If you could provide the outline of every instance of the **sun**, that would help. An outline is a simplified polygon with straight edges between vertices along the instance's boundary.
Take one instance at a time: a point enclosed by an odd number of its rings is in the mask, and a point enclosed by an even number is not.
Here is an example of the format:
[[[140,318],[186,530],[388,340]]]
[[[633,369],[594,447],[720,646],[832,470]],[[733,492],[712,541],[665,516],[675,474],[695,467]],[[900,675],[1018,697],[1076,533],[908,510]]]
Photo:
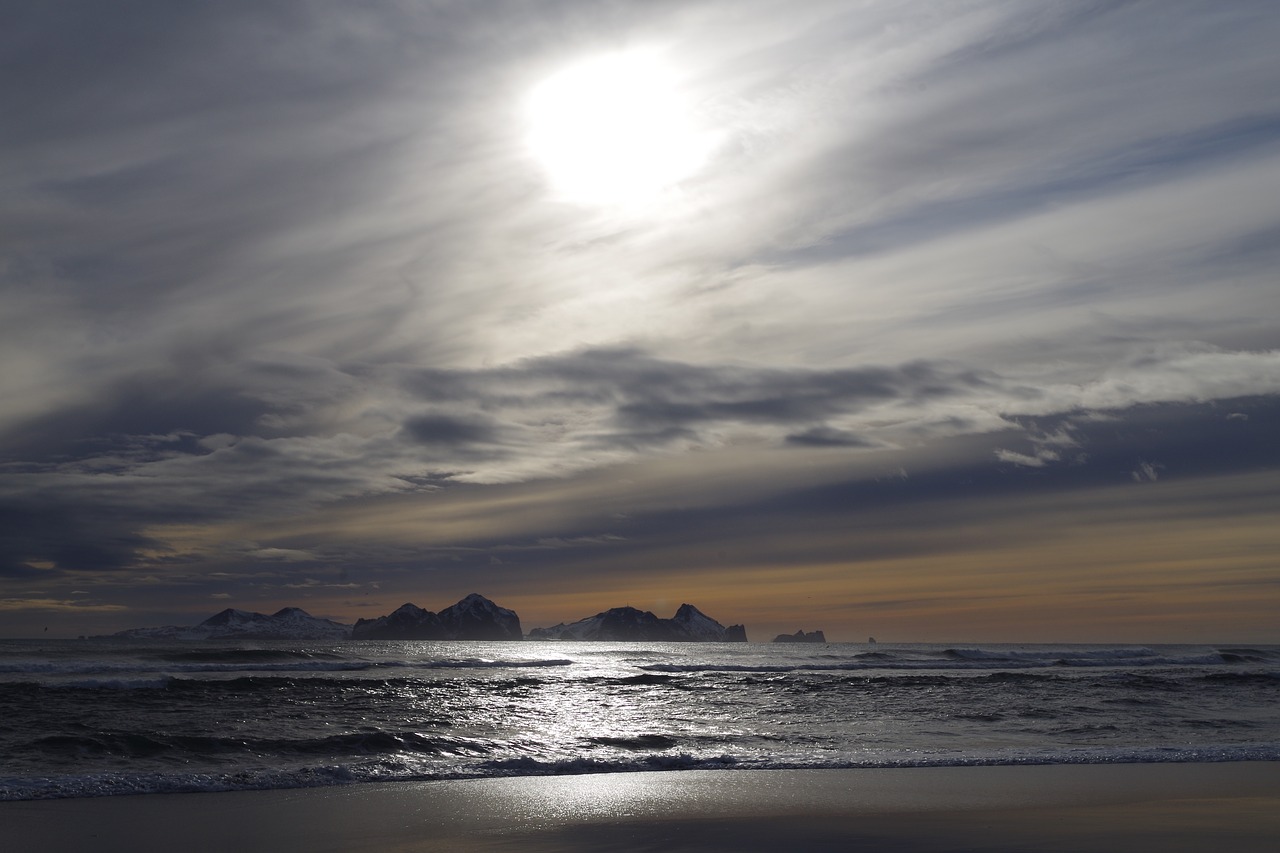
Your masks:
[[[626,205],[647,202],[695,173],[706,162],[713,145],[713,135],[695,125],[689,102],[674,71],[652,52],[630,52],[605,55],[570,66],[539,84],[528,98],[529,145],[561,198],[581,204]]]

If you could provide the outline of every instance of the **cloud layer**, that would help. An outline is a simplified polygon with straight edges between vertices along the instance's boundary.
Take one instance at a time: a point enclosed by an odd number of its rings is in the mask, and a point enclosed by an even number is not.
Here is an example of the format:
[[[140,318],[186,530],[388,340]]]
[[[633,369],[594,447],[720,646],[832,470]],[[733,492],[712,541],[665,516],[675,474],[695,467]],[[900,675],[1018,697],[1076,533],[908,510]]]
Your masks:
[[[602,590],[645,586],[641,542],[672,542],[689,572],[715,576],[732,530],[714,519],[750,516],[753,533],[792,543],[802,505],[814,540],[860,552],[830,507],[974,500],[1030,488],[1043,497],[1271,472],[1279,461],[1268,441],[1280,392],[1280,98],[1271,57],[1280,27],[1269,3],[1083,3],[1049,6],[982,2],[538,4],[419,3],[197,5],[138,2],[15,4],[1,40],[3,112],[24,117],[0,134],[0,400],[0,568],[10,612],[119,607],[194,608],[254,577],[321,596],[339,616],[352,592],[517,583],[512,554],[578,554],[527,563],[549,588],[579,580],[588,556]],[[665,58],[715,147],[704,168],[643,208],[563,202],[528,147],[523,103],[538,81],[578,60],[637,47]],[[616,476],[652,488],[615,529],[571,500]],[[502,506],[537,497],[565,511],[526,509],[502,532]],[[842,570],[852,598],[863,578],[852,563]],[[416,542],[397,514],[420,518]],[[911,552],[908,532],[888,551]]]

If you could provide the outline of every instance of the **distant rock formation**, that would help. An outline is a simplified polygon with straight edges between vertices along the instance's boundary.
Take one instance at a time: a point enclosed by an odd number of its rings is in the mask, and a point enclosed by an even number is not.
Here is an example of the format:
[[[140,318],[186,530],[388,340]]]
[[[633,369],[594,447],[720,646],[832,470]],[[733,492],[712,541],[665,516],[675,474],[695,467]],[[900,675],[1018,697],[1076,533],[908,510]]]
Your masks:
[[[745,626],[734,625],[727,628],[689,604],[682,604],[671,619],[661,619],[651,612],[629,607],[614,608],[578,621],[530,631],[528,637],[537,640],[584,640],[678,642],[746,642]]]
[[[357,640],[521,640],[523,635],[518,615],[512,610],[501,607],[483,596],[473,593],[437,614],[407,602],[391,614],[373,619],[359,619],[351,631],[351,638]]]
[[[195,626],[187,627],[172,626],[128,629],[110,636],[131,639],[180,640],[196,641],[211,640],[283,640],[338,641],[346,639],[350,633],[350,626],[325,619],[313,617],[300,608],[286,607],[271,615],[232,609],[225,609]]]
[[[359,619],[355,624],[352,631],[352,639],[377,639],[422,640],[449,639],[448,634],[437,614],[423,609],[411,603],[406,603],[390,614],[372,619]]]
[[[681,605],[670,621],[677,628],[687,635],[689,641],[720,642],[746,642],[745,626],[739,624],[726,627],[704,614],[692,605],[686,603]]]
[[[795,634],[782,634],[775,637],[773,643],[827,643],[823,631],[819,630],[807,633],[802,630],[798,630]]]
[[[473,593],[439,613],[439,617],[452,639],[479,640],[522,640],[524,636],[518,615],[513,610],[501,607],[483,596]]]

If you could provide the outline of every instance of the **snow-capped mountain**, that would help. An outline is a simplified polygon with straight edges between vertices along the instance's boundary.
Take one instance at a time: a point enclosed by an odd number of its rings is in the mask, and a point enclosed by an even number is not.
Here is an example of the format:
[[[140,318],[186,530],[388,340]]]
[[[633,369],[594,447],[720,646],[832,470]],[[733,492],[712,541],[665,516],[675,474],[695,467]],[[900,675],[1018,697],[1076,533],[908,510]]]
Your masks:
[[[439,613],[439,619],[454,639],[517,640],[524,639],[518,615],[513,610],[502,607],[481,595],[473,593]]]
[[[642,611],[632,607],[614,608],[576,622],[531,630],[529,639],[634,641],[685,642],[746,642],[746,635],[744,626],[736,625],[727,628],[689,604],[682,604],[672,619],[663,619],[648,611]]]
[[[372,619],[361,619],[356,622],[352,631],[352,639],[409,639],[416,640],[447,639],[449,635],[437,614],[419,607],[411,603],[406,603],[390,614]]]
[[[336,641],[349,638],[351,627],[326,619],[314,617],[297,607],[286,607],[271,615],[229,608],[214,615],[193,627],[171,626],[129,629],[111,636],[133,639],[181,640],[287,640]]]
[[[670,621],[680,628],[693,641],[708,641],[712,642],[729,641],[746,641],[745,630],[742,625],[734,625],[727,628],[704,614],[691,604],[682,604]],[[741,637],[736,637],[739,632]]]
[[[600,640],[634,640],[669,641],[675,633],[667,620],[663,620],[652,613],[631,607],[620,607],[611,609],[569,624],[562,623],[552,627],[532,630],[529,634],[529,639]]]
[[[403,605],[391,614],[373,619],[360,619],[352,630],[352,639],[444,639],[467,640],[521,640],[523,636],[518,615],[514,611],[500,606],[481,595],[473,593],[437,614],[409,603]]]

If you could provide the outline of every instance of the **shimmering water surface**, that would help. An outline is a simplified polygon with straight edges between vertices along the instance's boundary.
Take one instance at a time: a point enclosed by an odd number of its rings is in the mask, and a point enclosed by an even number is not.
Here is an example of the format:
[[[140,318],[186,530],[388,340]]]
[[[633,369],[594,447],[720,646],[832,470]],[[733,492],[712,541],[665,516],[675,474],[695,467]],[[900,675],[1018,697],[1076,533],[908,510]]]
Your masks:
[[[373,781],[695,768],[803,768],[979,764],[1280,760],[1280,647],[1147,646],[1021,646],[400,642],[293,645],[277,643],[164,644],[106,640],[0,642],[0,799],[308,786]]]

